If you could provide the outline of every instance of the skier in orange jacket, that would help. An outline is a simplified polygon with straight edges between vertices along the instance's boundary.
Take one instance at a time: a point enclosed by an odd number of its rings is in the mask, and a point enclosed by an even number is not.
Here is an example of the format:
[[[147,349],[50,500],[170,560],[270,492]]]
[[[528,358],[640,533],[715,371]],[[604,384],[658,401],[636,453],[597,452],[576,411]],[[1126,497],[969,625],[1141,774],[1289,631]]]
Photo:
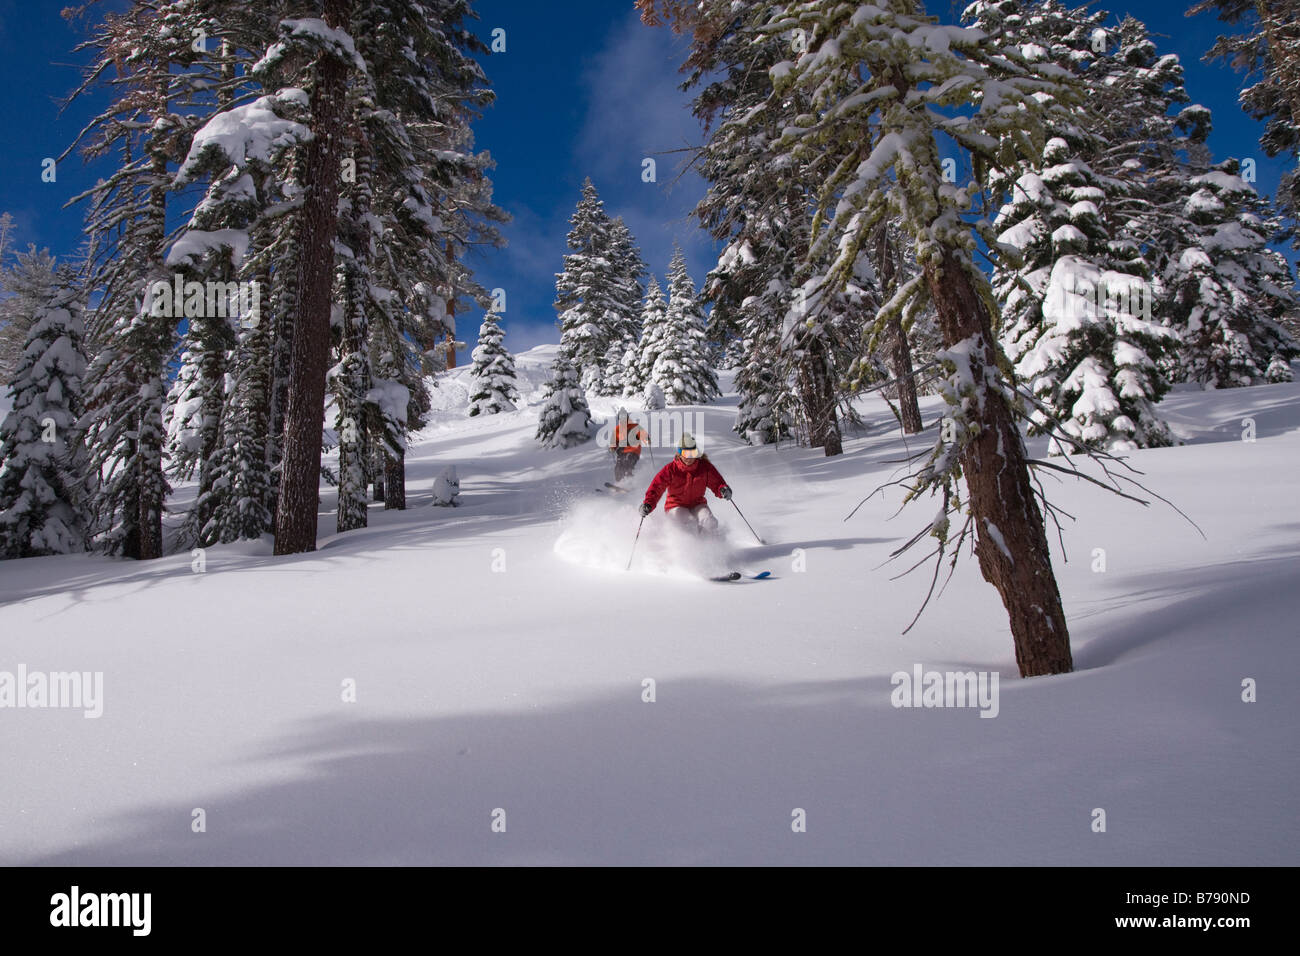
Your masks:
[[[631,421],[626,409],[620,408],[617,417],[617,422],[611,439],[610,450],[615,456],[614,483],[618,484],[633,474],[638,464],[643,444],[649,440],[646,431],[638,424]]]

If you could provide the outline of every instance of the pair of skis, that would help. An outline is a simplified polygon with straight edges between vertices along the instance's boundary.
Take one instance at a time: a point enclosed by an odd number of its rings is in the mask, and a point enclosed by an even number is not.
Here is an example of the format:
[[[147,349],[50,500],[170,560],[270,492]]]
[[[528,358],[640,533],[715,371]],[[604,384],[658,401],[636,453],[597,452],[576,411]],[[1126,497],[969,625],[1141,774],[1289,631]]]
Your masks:
[[[771,571],[765,571],[749,574],[739,571],[732,571],[726,574],[709,578],[709,580],[717,582],[728,582],[739,581],[744,579],[753,580],[764,580],[769,579],[771,575]]]

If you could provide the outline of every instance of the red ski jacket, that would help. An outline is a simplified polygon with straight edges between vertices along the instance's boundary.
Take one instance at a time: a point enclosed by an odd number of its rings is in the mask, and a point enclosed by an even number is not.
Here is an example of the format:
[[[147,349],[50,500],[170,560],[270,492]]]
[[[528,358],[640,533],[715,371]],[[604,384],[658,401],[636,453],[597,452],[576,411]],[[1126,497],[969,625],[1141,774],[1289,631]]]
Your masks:
[[[679,507],[691,508],[704,503],[706,488],[717,495],[726,482],[707,456],[702,456],[694,467],[687,467],[677,456],[661,469],[649,486],[644,501],[653,508],[666,490],[668,495],[665,504],[666,511]]]

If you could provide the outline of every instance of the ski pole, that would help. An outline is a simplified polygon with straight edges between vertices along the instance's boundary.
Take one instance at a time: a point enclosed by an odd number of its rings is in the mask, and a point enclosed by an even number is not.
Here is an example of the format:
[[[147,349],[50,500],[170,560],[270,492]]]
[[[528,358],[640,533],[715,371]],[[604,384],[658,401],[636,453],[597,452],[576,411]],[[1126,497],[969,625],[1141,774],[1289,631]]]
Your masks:
[[[754,530],[739,508],[734,499],[730,499],[732,504],[736,509],[749,529],[754,535],[757,541],[761,544],[767,544]]]
[[[637,531],[632,550],[629,557],[629,561],[626,570],[630,571],[635,551],[636,544],[639,540],[639,536],[646,516],[642,516]]]

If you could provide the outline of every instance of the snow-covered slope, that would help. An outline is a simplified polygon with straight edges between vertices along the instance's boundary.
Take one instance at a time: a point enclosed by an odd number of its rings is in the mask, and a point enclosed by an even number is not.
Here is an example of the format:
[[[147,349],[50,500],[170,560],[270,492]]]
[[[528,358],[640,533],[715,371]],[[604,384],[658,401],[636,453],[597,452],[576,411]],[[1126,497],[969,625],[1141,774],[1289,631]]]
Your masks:
[[[327,491],[317,553],[273,559],[266,543],[209,549],[201,574],[187,553],[144,565],[89,556],[0,563],[0,671],[103,671],[103,716],[86,720],[78,710],[0,709],[0,860],[27,863],[463,863],[1294,864],[1300,845],[1300,771],[1291,755],[1300,714],[1294,594],[1300,590],[1294,468],[1300,457],[1300,384],[1172,394],[1162,408],[1189,445],[1133,454],[1144,481],[1195,519],[1206,538],[1160,501],[1145,509],[1083,483],[1046,481],[1054,501],[1078,519],[1063,529],[1068,563],[1055,553],[1078,669],[1061,677],[1018,680],[1004,611],[969,559],[908,635],[902,635],[928,587],[928,568],[895,582],[903,566],[884,562],[934,511],[925,503],[892,517],[901,499],[895,488],[844,518],[870,490],[893,476],[905,448],[883,403],[863,403],[870,427],[833,460],[800,448],[747,448],[729,434],[735,396],[703,409],[697,433],[766,544],[757,545],[730,504],[712,504],[728,535],[728,551],[707,566],[772,569],[776,581],[715,585],[675,571],[687,552],[665,536],[661,511],[646,521],[632,572],[624,571],[637,529],[636,497],[597,493],[612,471],[599,447],[543,452],[532,439],[550,347],[519,356],[526,405],[514,414],[465,419],[465,369],[443,381],[432,422],[409,453],[409,511],[370,510],[370,528],[336,536]],[[892,674],[928,670],[997,672],[997,717],[983,720],[976,709],[892,707]],[[460,469],[462,508],[429,507],[432,478],[449,463]],[[1244,679],[1258,681],[1258,703],[1242,702]],[[1242,418],[1254,418],[1257,441],[1242,442]],[[791,832],[796,808],[806,812],[806,833]],[[1106,811],[1106,832],[1093,832],[1096,808]],[[201,807],[207,832],[191,829]]]

